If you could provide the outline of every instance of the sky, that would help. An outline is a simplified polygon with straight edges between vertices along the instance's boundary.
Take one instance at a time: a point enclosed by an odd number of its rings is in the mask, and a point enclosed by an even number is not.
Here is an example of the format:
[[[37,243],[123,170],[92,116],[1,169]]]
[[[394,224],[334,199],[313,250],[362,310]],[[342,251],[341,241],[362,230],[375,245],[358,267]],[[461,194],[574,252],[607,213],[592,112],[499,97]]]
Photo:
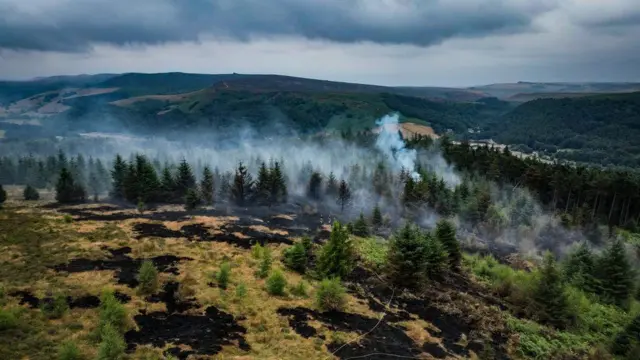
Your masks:
[[[429,86],[469,86],[493,83],[524,81],[556,82],[609,81],[640,82],[640,1],[636,0],[0,0],[0,79],[26,79],[41,76],[133,72],[247,73],[278,74],[331,80],[386,85]]]

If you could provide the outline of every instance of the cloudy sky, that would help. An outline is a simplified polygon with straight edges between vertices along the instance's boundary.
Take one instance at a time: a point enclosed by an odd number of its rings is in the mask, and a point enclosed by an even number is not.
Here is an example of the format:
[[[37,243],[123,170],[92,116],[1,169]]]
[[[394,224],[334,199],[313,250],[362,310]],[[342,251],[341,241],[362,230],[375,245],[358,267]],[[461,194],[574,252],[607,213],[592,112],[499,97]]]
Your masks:
[[[497,82],[530,81],[640,81],[640,0],[0,0],[0,79],[18,79],[61,74],[177,71],[207,73],[267,73],[389,85],[466,86]]]

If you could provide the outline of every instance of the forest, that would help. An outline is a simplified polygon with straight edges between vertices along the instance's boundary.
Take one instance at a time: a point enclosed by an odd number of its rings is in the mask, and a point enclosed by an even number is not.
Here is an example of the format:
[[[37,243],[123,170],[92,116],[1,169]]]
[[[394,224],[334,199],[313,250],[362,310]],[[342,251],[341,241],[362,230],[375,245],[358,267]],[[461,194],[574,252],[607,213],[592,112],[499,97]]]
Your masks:
[[[183,206],[185,212],[200,212],[219,207],[282,209],[293,204],[312,204],[333,225],[330,238],[318,247],[304,241],[291,246],[282,253],[282,263],[290,270],[319,280],[318,302],[324,310],[343,309],[341,282],[354,269],[355,250],[349,238],[385,238],[389,241],[374,244],[363,260],[395,286],[412,292],[466,274],[472,274],[505,303],[509,327],[522,337],[517,351],[524,359],[538,357],[605,359],[612,355],[620,359],[636,359],[640,351],[640,282],[637,277],[637,259],[640,248],[638,232],[640,179],[635,172],[547,163],[487,147],[472,148],[466,141],[456,145],[446,136],[436,141],[428,137],[403,138],[396,132],[375,136],[367,132],[343,133],[341,138],[328,139],[308,137],[300,140],[298,153],[306,153],[301,144],[311,147],[309,158],[261,155],[241,150],[243,161],[223,154],[224,163],[206,155],[177,158],[161,152],[136,152],[84,158],[82,154],[72,155],[61,150],[56,154],[0,157],[0,185],[24,185],[23,200],[32,202],[40,197],[40,192],[50,188],[60,206],[106,202],[136,209],[141,215],[167,203]],[[283,274],[263,270],[269,294],[283,294]],[[535,265],[525,270],[506,260],[515,252]],[[489,360],[498,349],[486,348],[481,358]],[[224,286],[227,269],[216,276]],[[6,191],[0,188],[0,204],[7,199]],[[112,341],[120,335],[107,334],[102,341]],[[139,274],[154,273],[153,265]],[[332,149],[321,155],[314,149]],[[357,154],[345,161],[348,152]],[[327,168],[324,157],[331,159]]]

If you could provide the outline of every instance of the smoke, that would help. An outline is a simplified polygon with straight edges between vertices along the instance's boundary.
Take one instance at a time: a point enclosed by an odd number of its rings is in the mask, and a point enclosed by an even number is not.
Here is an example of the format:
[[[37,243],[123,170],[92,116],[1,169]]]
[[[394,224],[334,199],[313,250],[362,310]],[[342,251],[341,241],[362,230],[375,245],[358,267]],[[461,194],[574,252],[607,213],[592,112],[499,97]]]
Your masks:
[[[384,155],[389,161],[396,171],[404,170],[409,172],[411,177],[415,180],[421,179],[419,173],[415,171],[416,166],[417,152],[415,149],[407,149],[403,140],[399,133],[399,115],[397,114],[386,115],[375,122],[380,128],[380,132],[377,138],[375,145]]]

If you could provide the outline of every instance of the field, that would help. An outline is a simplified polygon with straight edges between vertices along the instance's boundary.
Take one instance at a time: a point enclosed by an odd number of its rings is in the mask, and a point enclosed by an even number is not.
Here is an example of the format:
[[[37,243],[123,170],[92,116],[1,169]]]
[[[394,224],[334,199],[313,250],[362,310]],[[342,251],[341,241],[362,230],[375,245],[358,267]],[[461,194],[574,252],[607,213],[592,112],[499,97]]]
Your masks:
[[[330,234],[328,224],[321,224],[319,214],[262,209],[252,209],[208,208],[188,213],[179,206],[165,206],[143,212],[106,203],[60,206],[52,202],[52,194],[41,190],[43,200],[32,202],[20,201],[21,187],[8,187],[9,200],[0,212],[0,261],[2,300],[5,311],[17,317],[17,324],[0,331],[0,359],[50,359],[64,342],[73,342],[85,358],[95,358],[99,348],[95,334],[102,315],[100,295],[110,289],[126,310],[125,341],[130,359],[162,359],[170,353],[180,359],[343,359],[362,358],[393,359],[404,356],[419,359],[445,359],[474,358],[488,348],[499,358],[505,358],[515,342],[498,307],[502,303],[465,276],[433,284],[421,294],[404,293],[386,284],[375,268],[384,245],[374,239],[354,238],[360,259],[352,275],[343,282],[347,288],[346,305],[343,311],[320,311],[316,304],[317,279],[311,274],[303,275],[286,269],[281,262],[283,251],[306,235],[312,236],[314,247],[320,246]],[[269,295],[265,278],[257,275],[265,254],[253,245],[261,242],[273,258],[272,271],[282,269],[287,283],[284,295]],[[151,260],[159,272],[159,284],[154,293],[143,295],[139,287],[138,270],[144,260]],[[44,309],[58,297],[68,305],[56,317]],[[230,280],[223,285],[216,279],[224,263],[230,264]]]

